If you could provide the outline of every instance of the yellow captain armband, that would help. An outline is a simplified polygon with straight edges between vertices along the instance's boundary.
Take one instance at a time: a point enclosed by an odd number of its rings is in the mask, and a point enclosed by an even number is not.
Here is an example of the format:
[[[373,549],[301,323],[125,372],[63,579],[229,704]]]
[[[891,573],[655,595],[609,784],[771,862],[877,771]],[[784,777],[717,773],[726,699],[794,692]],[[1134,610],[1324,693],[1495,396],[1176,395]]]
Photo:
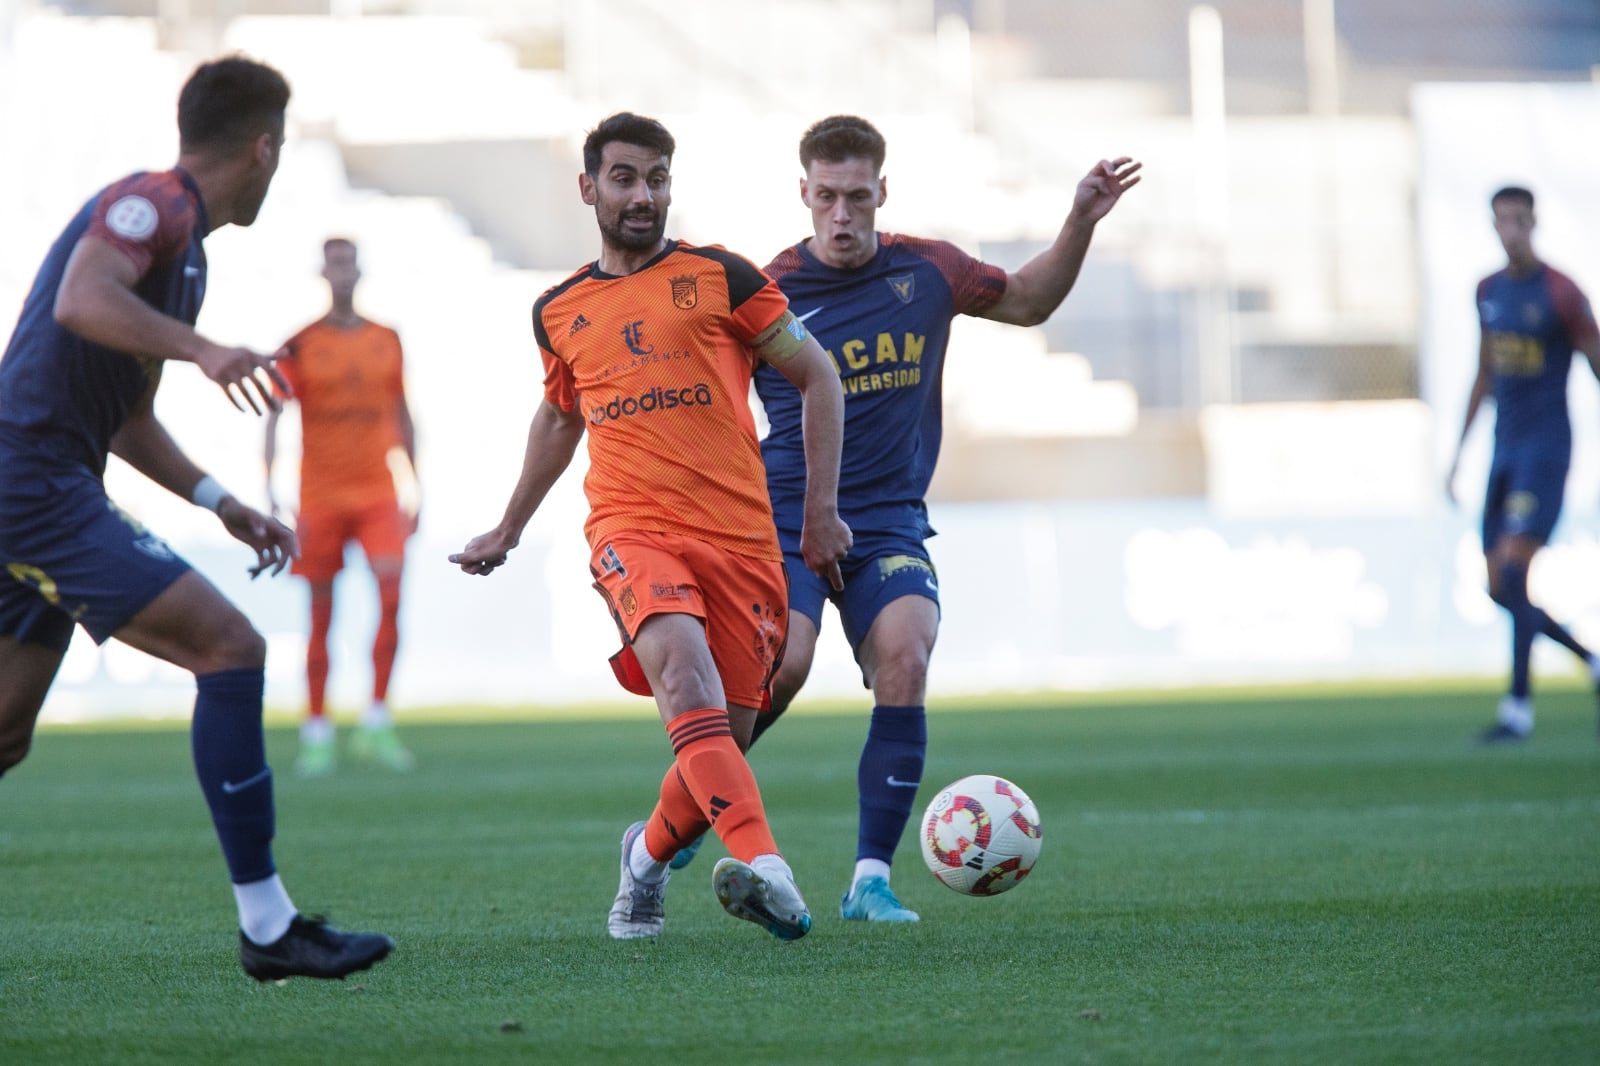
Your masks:
[[[792,359],[802,348],[809,335],[803,323],[787,310],[777,320],[757,337],[752,346],[756,353],[768,363],[780,365]]]

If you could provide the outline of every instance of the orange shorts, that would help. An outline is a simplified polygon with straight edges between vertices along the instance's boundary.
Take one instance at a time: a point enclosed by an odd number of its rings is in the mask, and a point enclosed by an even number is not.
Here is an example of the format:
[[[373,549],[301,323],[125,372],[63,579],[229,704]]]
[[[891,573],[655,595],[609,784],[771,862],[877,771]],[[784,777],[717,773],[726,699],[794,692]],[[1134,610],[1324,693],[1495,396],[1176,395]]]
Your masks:
[[[787,578],[783,563],[741,555],[697,539],[675,534],[642,531],[615,535],[594,554],[590,564],[596,588],[606,600],[625,644],[612,665],[624,687],[640,695],[650,695],[649,685],[633,656],[631,644],[644,620],[656,614],[679,613],[700,618],[728,702],[758,708],[766,705],[768,689],[787,638]]]
[[[412,530],[412,520],[394,504],[386,502],[353,509],[326,508],[300,511],[296,529],[302,555],[292,563],[292,572],[314,582],[331,581],[343,567],[345,546],[352,541],[358,542],[369,562],[379,559],[403,559],[405,543]]]

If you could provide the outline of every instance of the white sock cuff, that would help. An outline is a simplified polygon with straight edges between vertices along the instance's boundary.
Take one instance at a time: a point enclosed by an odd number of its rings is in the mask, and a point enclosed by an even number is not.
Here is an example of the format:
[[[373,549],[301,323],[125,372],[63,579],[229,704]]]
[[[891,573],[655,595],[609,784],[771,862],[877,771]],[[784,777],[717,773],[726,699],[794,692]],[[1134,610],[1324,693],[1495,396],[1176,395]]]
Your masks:
[[[872,877],[881,877],[886,883],[890,878],[890,865],[882,860],[870,859],[861,859],[856,862],[852,883],[852,887],[865,879]]]
[[[250,883],[233,885],[241,931],[254,943],[265,946],[278,940],[286,933],[292,920],[298,913],[278,875],[273,873],[269,878]]]

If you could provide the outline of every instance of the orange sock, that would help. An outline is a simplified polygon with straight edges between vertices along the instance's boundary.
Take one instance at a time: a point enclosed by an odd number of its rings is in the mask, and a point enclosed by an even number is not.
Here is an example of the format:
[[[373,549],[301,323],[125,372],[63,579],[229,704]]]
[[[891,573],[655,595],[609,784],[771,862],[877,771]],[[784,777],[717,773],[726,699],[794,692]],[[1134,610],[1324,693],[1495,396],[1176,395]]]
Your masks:
[[[660,799],[646,826],[645,845],[648,852],[659,861],[663,861],[710,829],[710,823],[685,782],[676,761],[667,771],[661,784]]]
[[[380,617],[372,649],[374,669],[373,699],[375,703],[385,703],[398,647],[398,617],[400,602],[400,575],[382,577],[378,581],[380,597]]]
[[[706,820],[732,856],[747,863],[758,855],[778,852],[766,817],[758,786],[749,765],[732,738],[725,708],[705,708],[681,714],[666,726],[675,752],[677,775]],[[660,811],[665,817],[669,791],[664,781]],[[652,817],[650,827],[655,828],[657,819]]]
[[[310,630],[307,644],[306,661],[309,714],[313,717],[324,716],[325,692],[330,670],[328,640],[333,609],[332,590],[322,591],[314,588],[311,595]]]

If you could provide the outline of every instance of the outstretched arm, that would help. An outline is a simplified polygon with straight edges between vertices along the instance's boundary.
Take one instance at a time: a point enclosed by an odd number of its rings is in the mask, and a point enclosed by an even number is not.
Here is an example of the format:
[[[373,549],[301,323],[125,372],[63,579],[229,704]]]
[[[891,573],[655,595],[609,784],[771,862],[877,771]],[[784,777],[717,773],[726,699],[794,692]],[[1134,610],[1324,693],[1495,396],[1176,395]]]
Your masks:
[[[982,317],[1012,324],[1029,326],[1041,324],[1057,309],[1074,285],[1088,250],[1095,226],[1118,202],[1122,194],[1139,182],[1142,165],[1125,156],[1110,161],[1102,160],[1078,183],[1071,209],[1056,239],[1050,247],[1008,276],[1005,294]]]
[[[54,317],[63,327],[92,342],[137,356],[192,362],[221,387],[235,407],[243,410],[245,402],[259,415],[264,407],[278,411],[282,404],[273,391],[274,384],[287,396],[291,388],[273,364],[282,353],[268,357],[242,347],[222,347],[202,337],[192,326],[157,311],[142,300],[134,290],[140,279],[139,269],[127,255],[108,242],[89,234],[79,239],[68,262],[54,305]]]
[[[153,413],[154,386],[150,387],[111,441],[111,452],[170,492],[215,510],[231,536],[256,550],[257,563],[250,571],[252,578],[269,570],[276,575],[299,553],[296,535],[282,523],[245,505],[211,481],[206,492],[197,494],[196,489],[209,478],[188,458]]]
[[[468,574],[487,575],[506,562],[509,551],[518,545],[521,533],[550,489],[569,465],[584,431],[583,415],[577,410],[565,411],[545,399],[536,411],[530,426],[521,475],[499,524],[493,529],[472,539],[462,551],[447,557]]]

